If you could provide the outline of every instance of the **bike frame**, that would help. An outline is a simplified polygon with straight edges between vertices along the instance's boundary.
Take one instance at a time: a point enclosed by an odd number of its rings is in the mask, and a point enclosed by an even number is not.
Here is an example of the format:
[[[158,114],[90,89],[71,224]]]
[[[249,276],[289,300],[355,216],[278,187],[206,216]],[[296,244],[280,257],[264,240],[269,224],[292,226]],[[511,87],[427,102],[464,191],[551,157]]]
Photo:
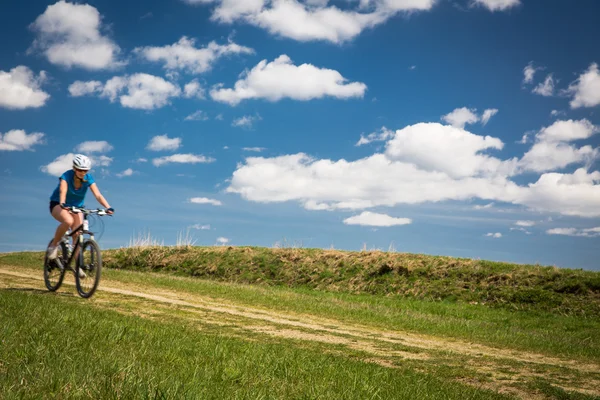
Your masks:
[[[81,231],[77,241],[74,245],[70,255],[64,267],[71,268],[71,264],[78,249],[83,248],[84,240],[84,235],[89,235],[91,239],[94,239],[94,233],[88,230],[88,215],[91,213],[88,213],[77,209],[70,212],[77,213],[82,213],[84,218],[83,223],[70,233],[65,235],[62,240],[68,240],[67,237],[71,237],[77,233]],[[83,252],[79,250],[77,262],[79,265],[83,265]]]

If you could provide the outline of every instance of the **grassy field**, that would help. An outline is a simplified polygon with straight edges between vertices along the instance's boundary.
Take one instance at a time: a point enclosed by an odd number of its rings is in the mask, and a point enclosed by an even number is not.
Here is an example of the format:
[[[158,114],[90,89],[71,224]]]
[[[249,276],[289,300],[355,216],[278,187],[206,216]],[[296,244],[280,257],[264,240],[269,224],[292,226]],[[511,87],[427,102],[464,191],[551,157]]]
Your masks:
[[[3,336],[1,393],[8,394],[5,398],[34,398],[58,396],[100,398],[221,398],[225,399],[252,398],[397,399],[499,399],[503,396],[486,393],[458,384],[445,382],[432,376],[407,369],[391,369],[341,356],[273,341],[249,341],[203,332],[172,322],[154,322],[89,307],[85,304],[64,300],[56,296],[46,296],[40,308],[40,296],[33,293],[11,292],[0,295],[2,316],[11,322],[0,328]]]
[[[380,252],[350,252],[297,249],[158,247],[104,251],[106,270],[98,292],[89,302],[76,297],[70,285],[53,294],[44,291],[40,267],[41,253],[0,254],[0,315],[3,342],[0,348],[0,392],[11,398],[345,398],[418,399],[487,398],[600,399],[599,273],[448,258]],[[523,293],[538,294],[535,299]]]

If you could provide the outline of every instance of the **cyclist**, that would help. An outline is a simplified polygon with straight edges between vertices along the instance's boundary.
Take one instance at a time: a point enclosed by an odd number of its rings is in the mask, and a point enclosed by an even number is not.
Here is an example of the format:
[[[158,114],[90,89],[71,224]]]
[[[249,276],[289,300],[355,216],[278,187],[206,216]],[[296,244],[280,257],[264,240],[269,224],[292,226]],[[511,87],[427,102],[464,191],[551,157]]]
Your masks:
[[[84,199],[88,188],[90,189],[99,203],[106,208],[107,213],[112,214],[114,211],[100,192],[95,182],[93,176],[88,172],[91,168],[91,161],[86,155],[78,154],[73,157],[73,169],[65,172],[60,176],[58,185],[50,197],[50,213],[60,224],[56,230],[54,238],[47,250],[49,259],[57,259],[58,245],[63,236],[68,231],[69,227],[73,230],[83,223],[83,214],[71,214],[66,208],[71,206],[80,207],[84,207]],[[75,245],[79,233],[72,236],[72,244]]]

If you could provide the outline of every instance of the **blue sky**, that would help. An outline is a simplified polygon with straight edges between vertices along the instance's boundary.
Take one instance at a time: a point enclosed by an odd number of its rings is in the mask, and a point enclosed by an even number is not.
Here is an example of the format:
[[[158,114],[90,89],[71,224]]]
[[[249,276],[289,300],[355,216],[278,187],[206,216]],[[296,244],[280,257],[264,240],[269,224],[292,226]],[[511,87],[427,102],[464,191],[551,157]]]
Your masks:
[[[0,56],[0,252],[42,249],[57,225],[48,212],[49,196],[75,153],[85,153],[94,160],[93,173],[102,192],[116,211],[114,218],[105,218],[101,246],[119,248],[148,233],[157,241],[172,246],[182,234],[200,245],[294,246],[354,250],[377,249],[600,270],[597,260],[600,237],[600,117],[599,27],[600,4],[593,0],[280,0],[180,0],[57,2],[4,0],[0,6],[0,33],[4,38]],[[89,193],[87,206],[99,206]]]

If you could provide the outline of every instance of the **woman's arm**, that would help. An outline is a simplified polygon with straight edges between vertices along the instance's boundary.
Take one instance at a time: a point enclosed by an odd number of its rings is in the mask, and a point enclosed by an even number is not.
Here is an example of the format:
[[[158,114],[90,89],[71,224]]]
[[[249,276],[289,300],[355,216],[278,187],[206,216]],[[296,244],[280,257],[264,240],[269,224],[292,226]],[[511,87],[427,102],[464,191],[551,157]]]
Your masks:
[[[68,185],[66,181],[62,179],[60,179],[59,192],[59,204],[65,204],[66,202],[66,196],[68,188]]]
[[[99,190],[95,182],[90,187],[90,189],[94,195],[96,199],[102,206],[106,208],[110,208],[110,206],[106,199],[103,196]]]

